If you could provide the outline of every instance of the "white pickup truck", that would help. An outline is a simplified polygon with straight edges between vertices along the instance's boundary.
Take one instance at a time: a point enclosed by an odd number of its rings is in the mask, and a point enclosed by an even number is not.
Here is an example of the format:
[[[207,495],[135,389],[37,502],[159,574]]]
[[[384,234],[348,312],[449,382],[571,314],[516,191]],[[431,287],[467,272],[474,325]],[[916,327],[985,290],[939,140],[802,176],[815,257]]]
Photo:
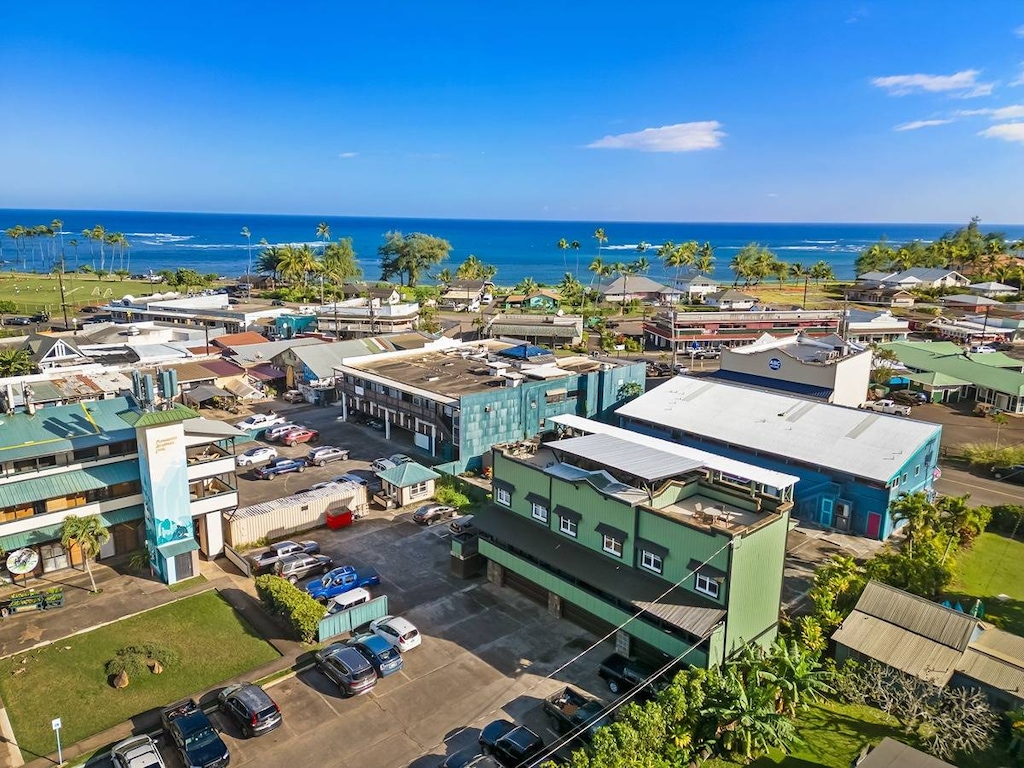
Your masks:
[[[900,404],[890,399],[881,399],[874,401],[870,401],[862,404],[860,407],[882,413],[894,415],[907,416],[911,415],[911,406]]]

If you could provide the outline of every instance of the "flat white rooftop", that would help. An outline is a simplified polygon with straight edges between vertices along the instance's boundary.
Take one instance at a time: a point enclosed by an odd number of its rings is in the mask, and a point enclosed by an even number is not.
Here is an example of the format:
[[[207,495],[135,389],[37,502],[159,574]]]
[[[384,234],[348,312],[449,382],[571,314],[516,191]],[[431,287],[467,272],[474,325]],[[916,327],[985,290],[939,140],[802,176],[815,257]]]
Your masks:
[[[859,477],[885,483],[889,482],[917,450],[929,440],[938,438],[941,429],[938,425],[857,409],[810,401],[794,397],[686,376],[677,376],[618,409],[616,414],[766,454],[789,458],[808,465],[824,467]]]
[[[693,448],[574,415],[549,416],[545,421],[590,434],[610,435],[638,446],[642,446],[693,461],[713,470],[722,472],[728,475],[780,489],[792,486],[800,480],[797,476],[767,469],[709,452]],[[557,447],[558,442],[550,444]]]

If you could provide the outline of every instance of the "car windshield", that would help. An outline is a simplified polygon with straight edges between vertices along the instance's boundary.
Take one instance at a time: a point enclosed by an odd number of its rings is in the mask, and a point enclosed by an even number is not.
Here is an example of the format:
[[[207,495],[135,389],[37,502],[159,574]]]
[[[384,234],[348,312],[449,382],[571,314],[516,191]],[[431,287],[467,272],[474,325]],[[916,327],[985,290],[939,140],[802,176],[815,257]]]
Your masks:
[[[393,647],[389,646],[387,648],[377,651],[376,656],[383,662],[388,662],[398,657],[398,654]]]
[[[186,749],[199,748],[212,745],[218,738],[216,732],[211,728],[207,728],[186,738],[185,743]]]

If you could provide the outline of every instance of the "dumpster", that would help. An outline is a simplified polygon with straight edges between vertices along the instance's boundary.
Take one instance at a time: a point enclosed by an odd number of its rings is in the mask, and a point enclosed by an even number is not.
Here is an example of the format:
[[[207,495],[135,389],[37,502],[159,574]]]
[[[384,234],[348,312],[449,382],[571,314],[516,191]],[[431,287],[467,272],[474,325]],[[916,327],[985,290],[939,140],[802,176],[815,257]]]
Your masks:
[[[330,529],[339,529],[351,525],[353,521],[353,511],[347,508],[339,508],[337,509],[328,510],[325,517],[326,521],[326,526]]]

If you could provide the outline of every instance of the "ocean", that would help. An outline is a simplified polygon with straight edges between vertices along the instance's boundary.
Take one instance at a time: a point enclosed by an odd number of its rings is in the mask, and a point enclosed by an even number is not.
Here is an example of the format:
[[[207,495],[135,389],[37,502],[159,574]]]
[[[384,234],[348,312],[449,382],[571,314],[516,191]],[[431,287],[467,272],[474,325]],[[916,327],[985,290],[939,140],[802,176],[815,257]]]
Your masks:
[[[250,228],[254,264],[263,238],[270,244],[321,243],[315,236],[318,222],[327,221],[333,239],[350,236],[367,280],[380,278],[378,251],[386,231],[421,232],[445,238],[454,248],[446,266],[454,270],[470,253],[497,267],[496,283],[511,286],[528,276],[540,283],[556,284],[567,271],[578,273],[582,282],[589,283],[587,267],[599,251],[594,231],[603,226],[608,240],[600,249],[604,261],[631,261],[637,257],[637,245],[643,241],[652,245],[645,255],[652,264],[649,276],[656,279],[666,273],[657,261],[656,247],[666,241],[709,241],[716,249],[716,279],[733,280],[728,261],[745,245],[754,241],[776,253],[781,260],[809,265],[824,259],[840,279],[854,278],[854,261],[863,249],[885,235],[895,245],[917,239],[929,242],[964,224],[679,223],[477,220],[152,212],[16,210],[0,208],[0,259],[4,270],[22,269],[23,263],[13,243],[2,231],[19,224],[29,227],[61,219],[67,268],[84,265],[101,268],[100,248],[81,236],[82,231],[100,224],[109,232],[122,232],[131,244],[126,255],[114,263],[110,245],[105,248],[105,269],[127,268],[134,274],[185,267],[233,278],[245,273],[249,256],[247,240],[240,234],[243,227]],[[25,249],[24,265],[30,271],[47,271],[50,259],[34,238]],[[1024,239],[1024,225],[983,225],[983,231],[1003,231],[1009,240]],[[561,238],[580,241],[580,250],[562,252],[556,245]]]

